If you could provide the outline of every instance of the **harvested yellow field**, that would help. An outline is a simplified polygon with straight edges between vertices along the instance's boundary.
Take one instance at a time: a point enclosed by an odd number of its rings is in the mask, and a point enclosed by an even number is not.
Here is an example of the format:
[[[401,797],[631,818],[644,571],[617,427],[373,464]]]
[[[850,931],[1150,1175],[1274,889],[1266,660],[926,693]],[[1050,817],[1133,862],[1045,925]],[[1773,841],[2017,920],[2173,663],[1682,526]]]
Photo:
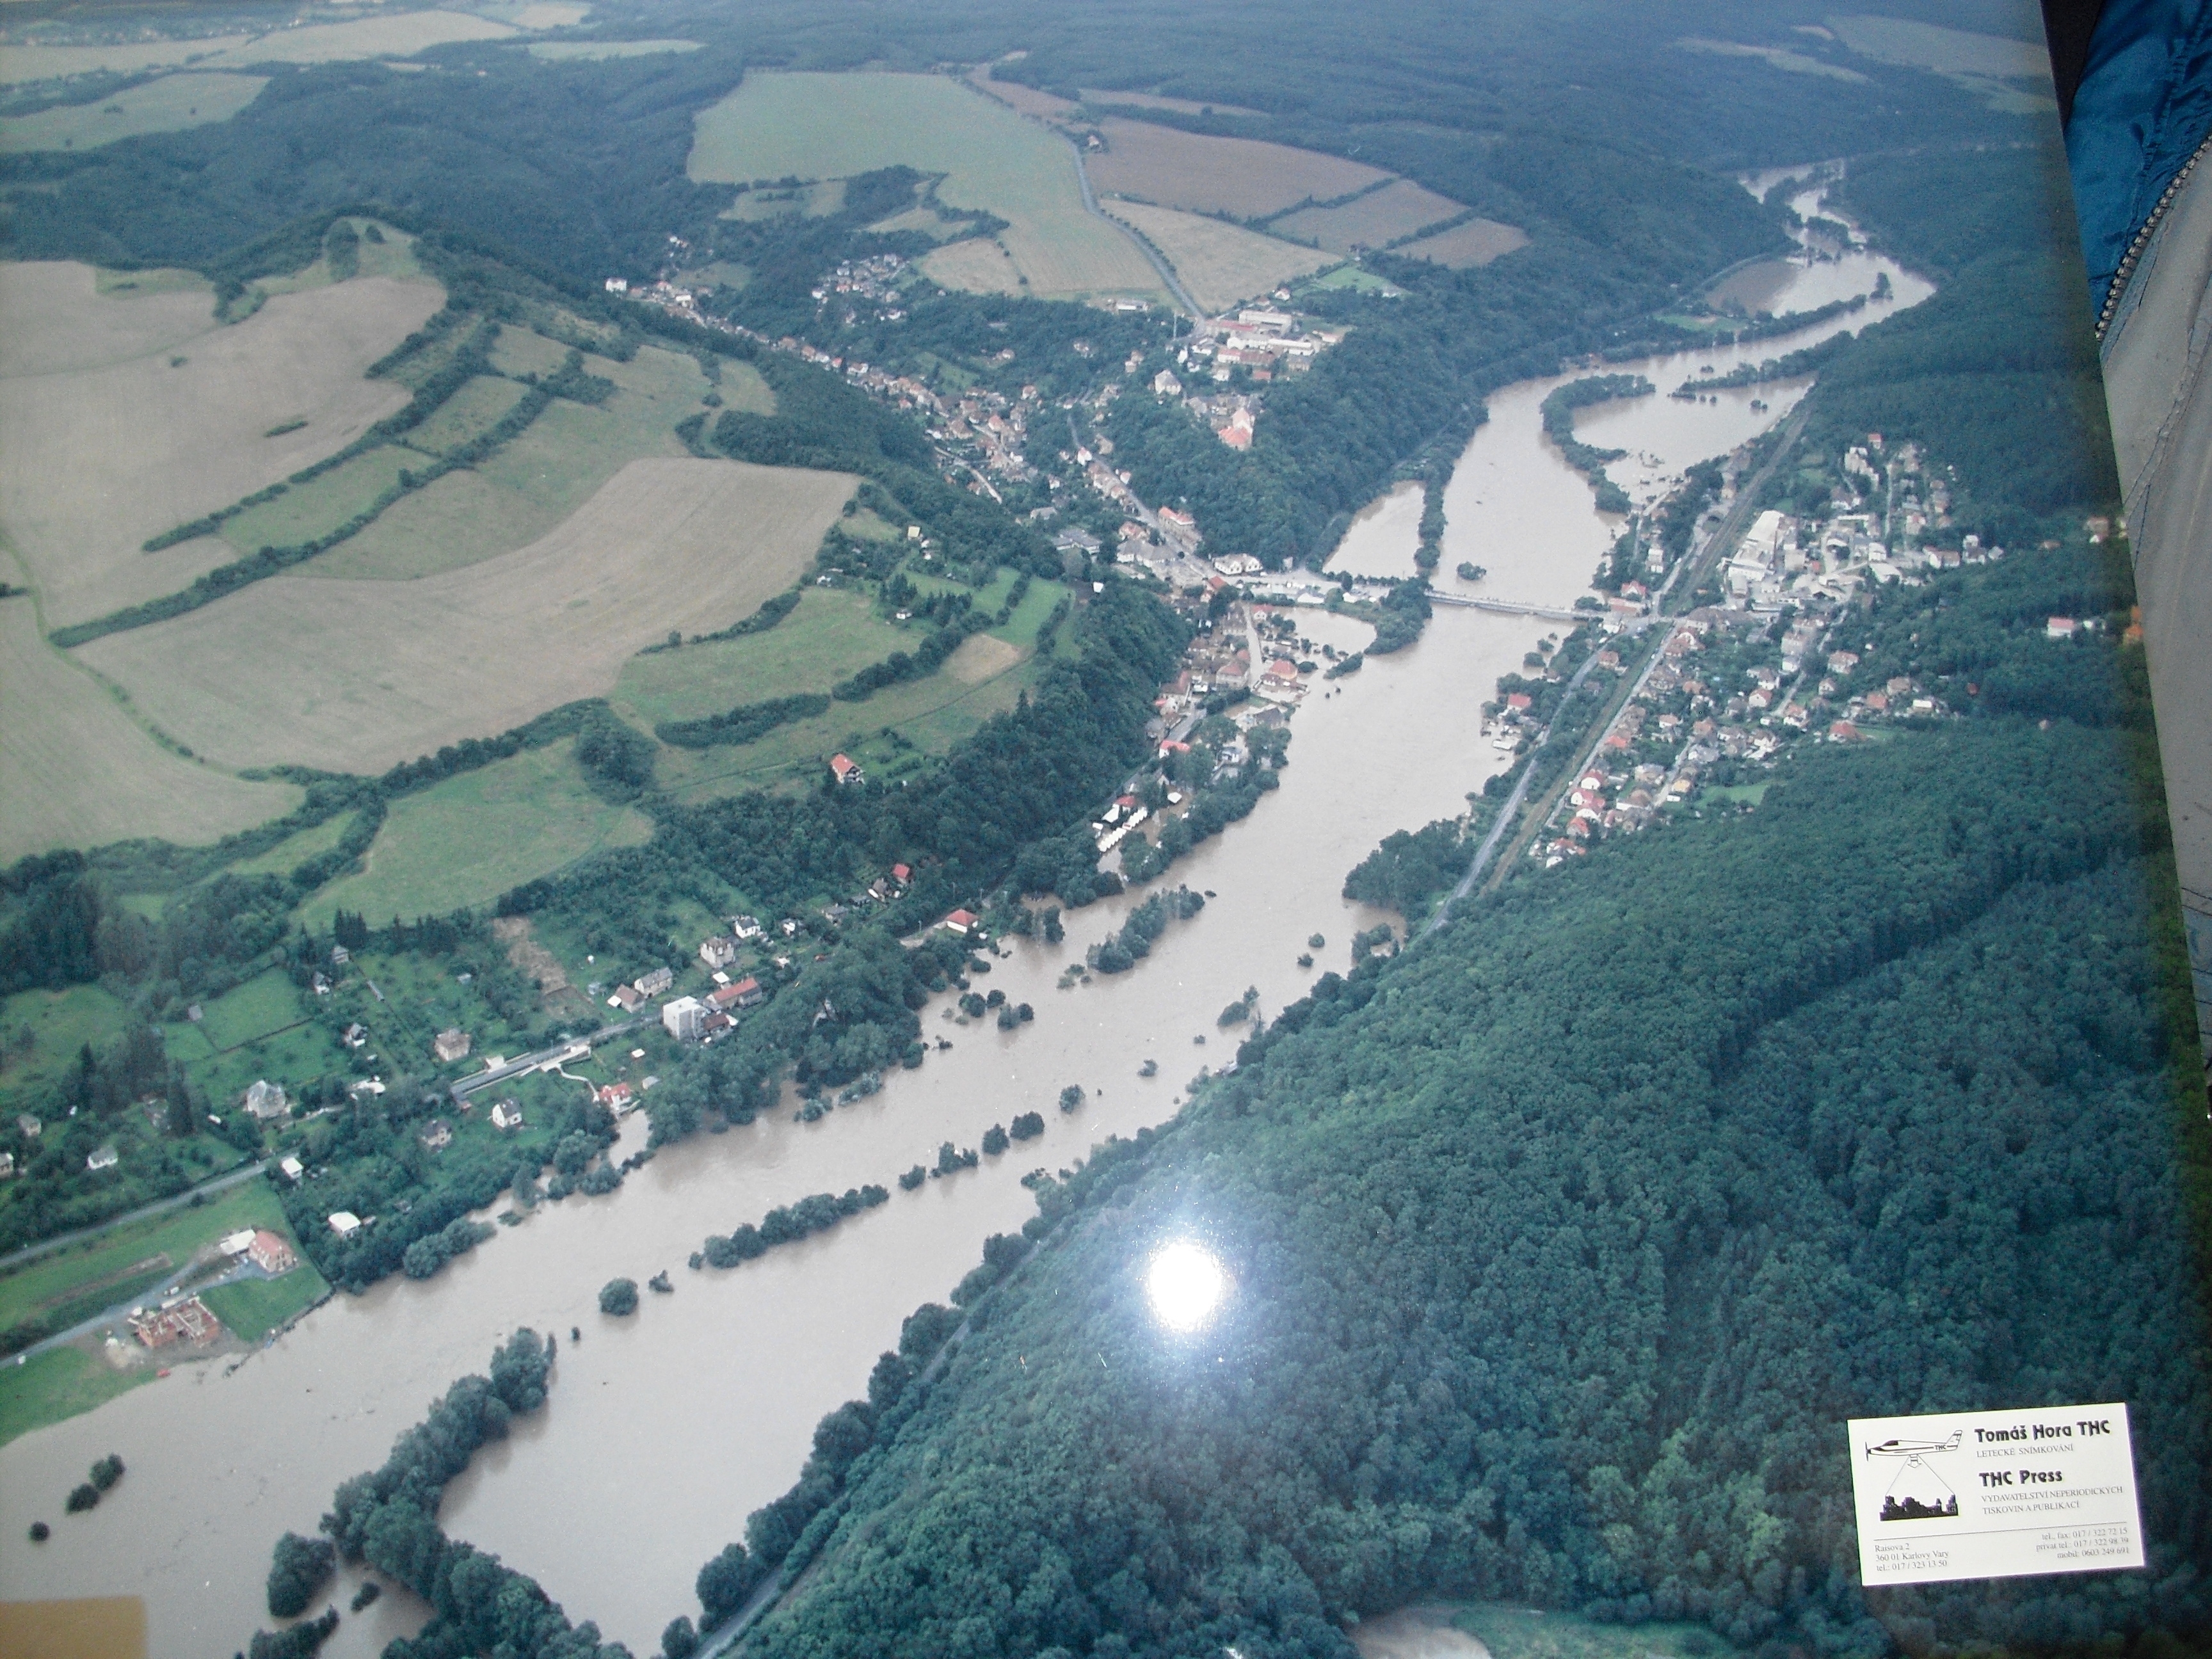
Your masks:
[[[436,45],[507,38],[518,31],[507,25],[458,12],[423,10],[273,31],[235,46],[204,67],[245,67],[261,63],[313,64],[413,55]]]
[[[236,501],[336,451],[406,401],[405,388],[362,373],[441,307],[443,291],[430,283],[371,276],[272,298],[244,323],[218,327],[205,291],[97,294],[91,267],[72,264],[0,265],[0,308],[11,319],[0,359],[0,524],[40,592],[47,627],[66,626],[177,590],[235,553],[212,536],[149,555],[140,550],[146,538]],[[266,433],[297,420],[306,424],[271,437]]]
[[[1020,663],[1026,653],[1018,645],[988,634],[977,634],[964,641],[945,660],[945,670],[956,681],[967,685],[981,684]]]
[[[131,837],[156,836],[183,843],[205,843],[290,811],[302,797],[289,785],[248,782],[168,751],[137,725],[95,678],[45,644],[27,598],[0,602],[0,863],[62,847],[89,847]]]
[[[550,61],[596,60],[688,52],[702,49],[699,42],[678,39],[635,40],[557,42],[538,42],[527,48],[532,55]]]
[[[1456,270],[1480,266],[1528,244],[1529,239],[1522,229],[1479,217],[1441,234],[1410,243],[1392,251],[1401,255],[1429,260]]]
[[[1138,92],[1087,88],[1079,89],[1085,104],[1094,106],[1121,105],[1163,109],[1193,115],[1215,114],[1245,117],[1259,117],[1265,112],[1229,104],[1209,104],[1176,97]]]
[[[976,89],[1026,115],[1049,121],[1072,114],[1077,106],[1068,100],[1018,82],[993,79],[988,64],[974,70],[967,78]]]
[[[229,36],[138,42],[118,46],[82,46],[14,44],[0,51],[0,84],[17,84],[95,73],[131,75],[165,66],[204,64],[247,43],[254,37],[242,33]]]
[[[1269,228],[1302,239],[1310,239],[1322,247],[1340,253],[1350,253],[1355,246],[1378,248],[1466,211],[1462,204],[1401,178],[1337,208],[1304,208],[1273,222]]]
[[[1106,149],[1087,159],[1094,188],[1163,205],[1207,212],[1227,212],[1242,218],[1263,218],[1307,202],[1333,200],[1390,179],[1385,171],[1321,153],[1261,141],[1203,136],[1144,122],[1110,117],[1098,125]]]
[[[1010,255],[996,240],[986,238],[969,238],[938,248],[921,260],[923,273],[945,289],[981,293],[1019,294],[1021,273]]]
[[[0,52],[0,84],[18,84],[59,77],[104,72],[128,75],[173,65],[207,69],[245,68],[261,62],[304,64],[411,56],[435,45],[505,38],[518,32],[514,26],[453,11],[422,10],[335,23],[208,38],[137,42],[105,46],[12,46]],[[522,28],[544,27],[576,19],[522,23]],[[549,14],[580,9],[548,5],[537,9]]]
[[[29,115],[0,120],[0,154],[91,149],[142,134],[175,131],[228,119],[250,104],[266,83],[266,77],[223,73],[174,74],[86,103],[53,107]]]
[[[707,632],[728,625],[791,583],[808,563],[857,482],[845,474],[694,459],[634,460],[549,536],[507,555],[410,582],[274,577],[185,616],[91,642],[78,654],[130,691],[142,708],[193,749],[233,766],[294,763],[370,773],[468,736],[495,734],[563,702],[609,691],[629,658],[672,631]]]
[[[1125,201],[1107,202],[1106,210],[1133,226],[1166,257],[1200,306],[1216,313],[1240,301],[1267,294],[1283,283],[1336,262],[1336,256],[1300,246],[1209,217]]]
[[[843,178],[896,164],[942,175],[938,198],[950,208],[981,208],[1009,222],[998,238],[1035,297],[1079,298],[1113,295],[1158,296],[1158,276],[1128,237],[1085,210],[1075,151],[1065,137],[947,76],[896,73],[748,73],[738,90],[698,115],[689,167],[693,179],[713,183],[793,177],[806,179]]]

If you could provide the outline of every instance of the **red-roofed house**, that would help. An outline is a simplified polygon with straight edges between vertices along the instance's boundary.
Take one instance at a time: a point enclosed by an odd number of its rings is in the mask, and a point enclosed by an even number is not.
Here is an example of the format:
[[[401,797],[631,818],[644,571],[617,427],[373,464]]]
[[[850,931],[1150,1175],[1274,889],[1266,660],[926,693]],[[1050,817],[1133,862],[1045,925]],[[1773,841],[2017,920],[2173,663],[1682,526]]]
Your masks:
[[[950,913],[942,925],[947,930],[964,937],[977,927],[980,919],[966,908],[958,908]]]
[[[1533,700],[1528,693],[1509,693],[1505,699],[1505,706],[1510,711],[1522,712],[1531,708]]]
[[[911,867],[905,863],[895,863],[890,868],[890,873],[893,879],[902,885],[908,884],[911,878]]]
[[[708,1000],[716,1010],[726,1011],[731,1007],[749,1008],[757,1006],[764,1000],[764,994],[757,978],[750,976],[729,985],[719,988],[709,995]]]
[[[860,782],[863,779],[862,769],[848,757],[838,752],[830,758],[830,766],[836,780],[841,786]]]
[[[273,1277],[288,1271],[297,1264],[297,1258],[290,1245],[281,1237],[267,1230],[257,1230],[246,1254],[254,1265]]]

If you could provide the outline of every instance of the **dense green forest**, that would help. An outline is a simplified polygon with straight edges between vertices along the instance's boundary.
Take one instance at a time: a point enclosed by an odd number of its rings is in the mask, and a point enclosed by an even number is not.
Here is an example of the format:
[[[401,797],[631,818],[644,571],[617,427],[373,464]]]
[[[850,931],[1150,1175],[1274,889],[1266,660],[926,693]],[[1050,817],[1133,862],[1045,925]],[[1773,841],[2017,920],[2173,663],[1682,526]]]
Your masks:
[[[1243,1065],[989,1304],[948,1376],[868,1474],[805,1593],[757,1640],[765,1654],[1038,1653],[1345,1652],[1339,1621],[1437,1593],[1580,1606],[1603,1618],[1700,1617],[1741,1642],[1779,1634],[1821,1653],[1881,1653],[1896,1636],[2033,1645],[2205,1616],[2191,1577],[2208,1546],[2205,1337],[2182,1187],[2212,1174],[2186,1038],[2157,820],[2130,793],[2130,732],[2005,717],[1809,761],[1748,819],[1698,823],[1470,907],[1425,945],[1320,988],[1242,1053]],[[1863,1594],[1853,1572],[1842,1418],[2041,1398],[2126,1397],[2157,1457],[2142,1466],[2154,1565],[2148,1576]],[[1148,1250],[1174,1236],[1200,1237],[1227,1263],[1235,1294],[1218,1326],[1185,1341],[1152,1324],[1139,1282]]]

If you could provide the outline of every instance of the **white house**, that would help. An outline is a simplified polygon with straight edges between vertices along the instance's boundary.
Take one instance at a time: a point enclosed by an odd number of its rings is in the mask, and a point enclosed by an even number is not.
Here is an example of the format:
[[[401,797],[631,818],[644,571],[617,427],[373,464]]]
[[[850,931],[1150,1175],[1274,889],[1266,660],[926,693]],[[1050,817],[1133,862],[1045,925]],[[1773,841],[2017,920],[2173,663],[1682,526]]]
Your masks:
[[[119,1162],[119,1156],[116,1148],[111,1144],[100,1146],[86,1158],[88,1171],[97,1171],[113,1167]]]
[[[714,936],[702,940],[697,954],[709,969],[725,969],[735,962],[737,955],[737,945],[733,937]]]
[[[343,1211],[331,1213],[326,1219],[331,1231],[340,1238],[349,1237],[362,1228],[362,1223],[353,1212]]]
[[[289,1115],[291,1109],[284,1090],[281,1085],[263,1079],[257,1081],[246,1090],[244,1104],[248,1113],[258,1120],[262,1121]]]

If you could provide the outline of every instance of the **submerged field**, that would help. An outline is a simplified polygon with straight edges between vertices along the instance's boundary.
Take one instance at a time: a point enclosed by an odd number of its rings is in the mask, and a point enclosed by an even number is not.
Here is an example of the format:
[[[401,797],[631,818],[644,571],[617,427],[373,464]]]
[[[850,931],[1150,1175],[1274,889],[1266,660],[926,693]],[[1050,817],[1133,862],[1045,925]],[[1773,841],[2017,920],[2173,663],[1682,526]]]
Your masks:
[[[1164,254],[1200,304],[1210,312],[1224,310],[1240,301],[1266,295],[1278,286],[1335,262],[1335,257],[1199,215],[1119,200],[1107,203],[1107,210],[1136,228]]]
[[[737,91],[699,116],[690,169],[702,181],[741,182],[790,176],[818,180],[901,164],[944,176],[939,196],[950,206],[985,210],[1010,222],[999,237],[1018,274],[1020,290],[1038,297],[1157,294],[1157,278],[1139,251],[1115,229],[1084,209],[1074,150],[1063,138],[947,76],[884,73],[750,73]]]
[[[605,693],[630,655],[672,631],[710,632],[735,622],[798,577],[854,486],[849,475],[694,459],[634,459],[550,533],[517,550],[410,581],[288,575],[263,581],[197,611],[90,642],[78,653],[124,685],[181,740],[231,766],[294,763],[372,772],[466,736],[495,734],[568,700]]]

